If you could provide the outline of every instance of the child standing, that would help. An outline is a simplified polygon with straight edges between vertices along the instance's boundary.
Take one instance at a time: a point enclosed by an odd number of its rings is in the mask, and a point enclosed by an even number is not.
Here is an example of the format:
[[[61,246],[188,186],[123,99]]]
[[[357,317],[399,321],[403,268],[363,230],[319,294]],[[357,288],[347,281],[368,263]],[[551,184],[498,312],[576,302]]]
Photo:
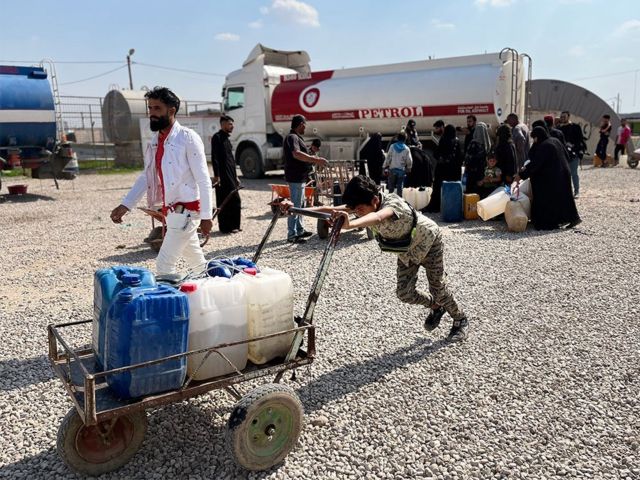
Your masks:
[[[443,259],[444,247],[441,233],[437,224],[427,217],[416,211],[405,201],[395,194],[386,194],[378,191],[378,186],[367,176],[356,176],[348,183],[343,194],[343,205],[336,207],[316,207],[315,210],[333,213],[334,218],[340,215],[345,217],[342,229],[350,229],[372,227],[381,250],[393,252],[398,255],[397,266],[397,295],[401,301],[412,304],[419,304],[431,308],[424,325],[428,332],[437,328],[443,315],[447,312],[454,320],[448,336],[449,341],[460,341],[467,337],[469,322],[465,314],[456,302],[447,285]],[[429,292],[418,290],[416,286],[420,267],[425,269],[428,281]],[[350,220],[349,213],[354,213],[358,218]]]
[[[389,192],[396,190],[399,197],[402,197],[402,191],[404,182],[404,178],[407,173],[410,173],[413,163],[409,147],[405,143],[407,138],[405,133],[400,133],[397,137],[397,141],[391,145],[384,163],[383,167],[388,174],[387,187]]]
[[[313,140],[309,149],[312,155],[319,156],[319,152],[321,147],[321,140],[317,138]]]

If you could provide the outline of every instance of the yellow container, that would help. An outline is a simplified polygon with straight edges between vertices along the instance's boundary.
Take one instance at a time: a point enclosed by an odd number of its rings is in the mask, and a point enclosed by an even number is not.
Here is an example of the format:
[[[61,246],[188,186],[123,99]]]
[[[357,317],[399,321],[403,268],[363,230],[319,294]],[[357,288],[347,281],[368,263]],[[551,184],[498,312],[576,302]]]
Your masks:
[[[477,203],[479,202],[480,198],[478,194],[472,193],[474,194],[464,194],[463,199],[463,204],[464,218],[468,220],[473,220],[478,218],[477,207]]]

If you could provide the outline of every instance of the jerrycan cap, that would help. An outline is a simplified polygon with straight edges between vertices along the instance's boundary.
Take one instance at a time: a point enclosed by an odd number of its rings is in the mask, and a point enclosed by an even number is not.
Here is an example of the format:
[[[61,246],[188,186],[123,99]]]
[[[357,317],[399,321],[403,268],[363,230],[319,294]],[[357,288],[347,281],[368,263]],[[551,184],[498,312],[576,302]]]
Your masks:
[[[192,293],[196,291],[197,289],[197,285],[193,283],[186,283],[181,285],[179,289],[181,292],[188,293]]]
[[[122,282],[127,286],[138,286],[141,284],[141,280],[140,275],[131,273],[122,276]]]
[[[247,267],[247,268],[242,269],[243,273],[254,276],[257,275],[257,268],[251,267]]]

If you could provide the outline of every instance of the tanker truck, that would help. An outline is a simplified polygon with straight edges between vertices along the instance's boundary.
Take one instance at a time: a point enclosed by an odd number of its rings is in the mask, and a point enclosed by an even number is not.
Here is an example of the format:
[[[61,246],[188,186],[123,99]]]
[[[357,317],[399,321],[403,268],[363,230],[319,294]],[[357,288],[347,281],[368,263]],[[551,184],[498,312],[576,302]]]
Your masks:
[[[509,48],[495,53],[334,70],[311,72],[309,54],[304,51],[279,51],[258,44],[250,53],[240,69],[227,75],[222,92],[224,113],[234,118],[235,128],[231,137],[237,163],[246,178],[259,178],[267,171],[283,167],[282,145],[284,136],[289,132],[291,118],[296,114],[303,114],[307,120],[306,139],[320,138],[323,144],[322,154],[331,160],[357,160],[371,133],[380,132],[387,141],[401,130],[409,119],[415,119],[417,130],[422,134],[431,130],[434,122],[439,119],[457,126],[466,126],[466,116],[471,113],[494,129],[513,111],[523,118],[526,102],[524,56]]]
[[[61,119],[57,113],[54,95],[58,91],[50,85],[48,71],[42,66],[22,66],[0,65],[0,156],[2,169],[11,169],[15,167],[29,168],[34,179],[49,176],[56,178],[74,178],[77,171],[77,159],[69,144],[62,141]],[[49,71],[54,72],[53,64],[50,64]],[[52,73],[52,81],[55,82],[55,74]]]

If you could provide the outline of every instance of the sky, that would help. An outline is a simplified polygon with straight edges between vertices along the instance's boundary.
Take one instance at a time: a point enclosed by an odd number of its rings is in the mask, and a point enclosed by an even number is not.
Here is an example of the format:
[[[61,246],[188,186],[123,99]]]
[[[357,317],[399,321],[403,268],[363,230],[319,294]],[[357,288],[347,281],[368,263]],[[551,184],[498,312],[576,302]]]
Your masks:
[[[62,95],[103,97],[111,88],[128,88],[127,53],[133,48],[132,78],[135,89],[160,85],[168,86],[185,100],[218,101],[225,75],[240,67],[257,42],[280,50],[305,50],[310,54],[312,70],[325,70],[493,52],[510,47],[533,58],[533,79],[553,78],[577,84],[595,93],[616,109],[618,96],[620,113],[640,112],[640,11],[637,0],[457,0],[433,1],[405,0],[401,2],[354,0],[183,0],[142,2],[138,0],[61,0],[21,0],[2,4],[2,36],[0,40],[0,64],[34,64],[45,58],[54,60]]]

